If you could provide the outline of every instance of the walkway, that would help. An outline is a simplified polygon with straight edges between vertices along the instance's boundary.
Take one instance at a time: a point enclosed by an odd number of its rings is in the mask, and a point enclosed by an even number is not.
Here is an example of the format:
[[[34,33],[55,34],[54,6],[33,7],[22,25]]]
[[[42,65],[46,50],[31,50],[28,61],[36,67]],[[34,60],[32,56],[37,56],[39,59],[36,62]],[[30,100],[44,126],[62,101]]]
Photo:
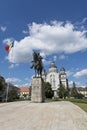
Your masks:
[[[40,103],[32,103],[28,101],[20,101],[22,102],[18,102],[6,103],[0,104],[0,130],[87,130],[87,113],[82,110],[77,106],[73,104],[70,102],[64,101],[58,102]]]

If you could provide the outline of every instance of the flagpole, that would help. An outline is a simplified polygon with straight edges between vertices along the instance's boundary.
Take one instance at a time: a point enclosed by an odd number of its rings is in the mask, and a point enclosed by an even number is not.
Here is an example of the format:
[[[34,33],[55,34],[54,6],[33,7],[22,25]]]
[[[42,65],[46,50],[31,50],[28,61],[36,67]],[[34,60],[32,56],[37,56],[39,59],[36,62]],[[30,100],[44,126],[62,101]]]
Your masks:
[[[14,44],[14,41],[12,42],[8,45],[5,46],[5,49],[8,52],[10,51]],[[7,88],[6,88],[6,102],[8,101],[8,92],[9,92],[10,82],[7,83]],[[9,77],[10,77],[10,70],[9,70]],[[14,51],[12,50],[12,51]],[[12,53],[13,53],[13,52]],[[13,54],[12,54],[13,55]],[[13,57],[13,56],[12,57]]]
[[[6,103],[8,101],[8,97],[9,87],[9,82],[7,83],[6,94]]]

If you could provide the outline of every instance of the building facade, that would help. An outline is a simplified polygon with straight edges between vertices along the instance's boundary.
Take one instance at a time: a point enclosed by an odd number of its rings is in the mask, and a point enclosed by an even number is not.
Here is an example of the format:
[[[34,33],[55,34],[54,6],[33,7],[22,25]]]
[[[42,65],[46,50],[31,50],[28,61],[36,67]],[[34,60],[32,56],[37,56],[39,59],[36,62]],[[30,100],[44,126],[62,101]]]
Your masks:
[[[28,99],[30,94],[30,88],[26,87],[20,87],[20,98]]]
[[[58,97],[58,93],[56,92],[58,92],[58,88],[59,88],[61,83],[62,84],[66,87],[64,88],[68,88],[68,82],[65,70],[64,68],[61,68],[60,73],[61,74],[59,74],[57,66],[56,67],[55,62],[51,62],[47,75],[45,71],[43,71],[42,76],[45,82],[49,82],[51,85],[52,89],[54,92],[54,97]]]
[[[78,87],[77,89],[78,93],[82,93],[80,94],[84,95],[84,98],[87,98],[87,87],[83,88],[84,87]]]

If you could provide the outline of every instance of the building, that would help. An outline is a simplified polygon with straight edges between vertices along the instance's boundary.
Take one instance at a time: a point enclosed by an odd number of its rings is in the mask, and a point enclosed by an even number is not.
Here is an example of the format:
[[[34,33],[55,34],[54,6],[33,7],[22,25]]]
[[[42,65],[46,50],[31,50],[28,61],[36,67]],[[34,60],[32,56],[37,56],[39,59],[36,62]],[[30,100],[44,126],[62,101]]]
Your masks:
[[[20,87],[20,98],[27,98],[28,100],[30,93],[30,88],[26,87]]]
[[[82,93],[80,94],[84,95],[85,98],[87,98],[87,87],[83,88],[84,87],[78,87],[77,89],[78,93]]]
[[[58,70],[54,62],[51,62],[48,72],[46,76],[46,82],[49,82],[51,85],[52,89],[54,92],[54,97],[57,97],[57,90],[59,87],[60,83],[59,79],[59,75]]]
[[[68,81],[66,73],[64,68],[62,67],[60,70],[60,76],[59,74],[60,84],[64,85],[67,90],[68,86]]]
[[[51,62],[47,75],[45,71],[43,71],[42,75],[43,79],[46,79],[43,81],[48,82],[51,84],[52,89],[54,92],[54,97],[58,97],[58,96],[57,92],[60,85],[61,84],[62,84],[66,87],[64,88],[68,88],[68,81],[65,70],[66,69],[62,68],[60,70],[60,74],[59,74],[57,66],[56,67],[55,62]]]

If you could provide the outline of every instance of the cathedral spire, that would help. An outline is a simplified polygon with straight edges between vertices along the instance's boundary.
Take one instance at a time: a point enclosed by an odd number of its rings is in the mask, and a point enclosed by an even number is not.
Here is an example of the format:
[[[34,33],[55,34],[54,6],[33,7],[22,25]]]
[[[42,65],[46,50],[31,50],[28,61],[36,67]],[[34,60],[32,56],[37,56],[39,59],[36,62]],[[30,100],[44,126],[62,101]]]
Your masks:
[[[54,72],[58,73],[58,70],[56,66],[54,61],[52,61],[49,68],[49,72]]]
[[[52,61],[50,65],[50,68],[54,68],[52,67],[57,68],[54,61]]]

